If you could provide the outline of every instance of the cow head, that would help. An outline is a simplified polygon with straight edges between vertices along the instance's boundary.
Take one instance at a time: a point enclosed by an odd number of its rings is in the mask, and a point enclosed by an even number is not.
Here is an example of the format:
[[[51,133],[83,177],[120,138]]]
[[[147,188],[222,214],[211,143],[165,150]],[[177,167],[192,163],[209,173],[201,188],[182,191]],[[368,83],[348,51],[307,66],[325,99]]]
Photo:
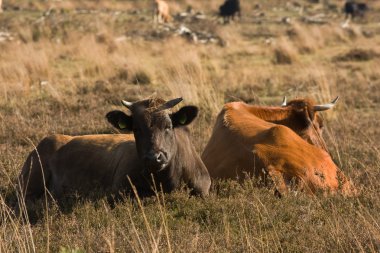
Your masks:
[[[111,111],[106,116],[108,121],[117,129],[128,132],[133,131],[135,138],[137,151],[140,158],[144,163],[147,169],[152,172],[163,170],[169,165],[177,150],[176,129],[180,128],[189,124],[195,119],[198,113],[198,108],[194,106],[185,106],[175,113],[171,113],[171,108],[181,102],[183,98],[178,98],[168,101],[157,98],[153,98],[132,103],[123,100],[122,104],[130,110],[130,116],[121,111]]]
[[[323,149],[327,150],[326,145],[322,136],[323,122],[322,118],[319,114],[320,111],[324,111],[333,108],[340,97],[338,95],[332,102],[325,104],[320,105],[316,104],[314,100],[310,99],[295,99],[287,102],[285,96],[282,104],[282,108],[289,111],[289,116],[286,123],[283,125],[286,125],[292,129],[304,139],[308,142]]]

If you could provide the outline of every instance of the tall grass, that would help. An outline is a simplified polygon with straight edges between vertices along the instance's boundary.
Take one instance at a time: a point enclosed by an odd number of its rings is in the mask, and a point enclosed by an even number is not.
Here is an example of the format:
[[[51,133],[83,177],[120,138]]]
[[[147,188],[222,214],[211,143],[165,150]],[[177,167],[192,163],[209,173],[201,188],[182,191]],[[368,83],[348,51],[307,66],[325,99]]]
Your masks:
[[[334,58],[358,47],[379,52],[379,34],[374,23],[357,23],[346,29],[341,28],[339,14],[329,15],[329,24],[313,25],[295,22],[290,25],[279,24],[276,20],[286,14],[297,20],[300,14],[288,10],[285,3],[273,0],[260,3],[260,11],[266,13],[259,24],[252,15],[256,2],[244,2],[243,20],[229,25],[219,25],[214,16],[220,3],[213,1],[203,2],[182,0],[172,4],[172,14],[182,11],[190,4],[196,10],[204,11],[208,19],[201,21],[186,21],[185,25],[193,29],[204,30],[220,37],[226,42],[222,45],[212,44],[194,44],[173,34],[163,36],[152,28],[150,1],[22,1],[10,0],[4,5],[25,8],[20,11],[6,10],[0,17],[0,23],[15,36],[15,41],[0,43],[0,252],[259,252],[345,252],[349,251],[376,252],[380,250],[379,201],[380,142],[379,121],[377,113],[380,101],[378,57],[364,61],[335,61]],[[167,98],[182,96],[185,103],[199,105],[200,113],[190,132],[198,151],[202,151],[211,133],[215,118],[225,101],[242,100],[264,105],[279,105],[282,97],[311,97],[321,103],[326,103],[338,95],[342,98],[333,110],[321,113],[325,120],[324,135],[333,158],[359,189],[359,195],[352,197],[318,195],[311,197],[299,192],[293,192],[281,199],[274,197],[271,187],[264,187],[254,178],[241,185],[231,181],[215,181],[209,197],[205,199],[190,197],[185,188],[168,195],[158,191],[154,197],[145,199],[126,199],[112,207],[104,197],[97,201],[73,200],[71,210],[60,209],[46,198],[36,202],[36,213],[30,213],[32,222],[15,216],[14,207],[20,204],[20,210],[26,217],[25,206],[17,201],[17,176],[27,155],[41,138],[51,133],[81,134],[114,132],[104,119],[104,115],[113,108],[121,109],[119,102],[123,97],[133,100],[147,97],[153,94]],[[320,12],[323,5],[316,6],[301,0],[308,12]],[[56,10],[37,25],[32,23],[51,7]],[[142,73],[150,80],[145,85],[135,80],[138,73]],[[285,54],[288,58],[287,64],[279,64]],[[176,20],[172,27],[181,25]],[[94,10],[87,13],[78,10]]]

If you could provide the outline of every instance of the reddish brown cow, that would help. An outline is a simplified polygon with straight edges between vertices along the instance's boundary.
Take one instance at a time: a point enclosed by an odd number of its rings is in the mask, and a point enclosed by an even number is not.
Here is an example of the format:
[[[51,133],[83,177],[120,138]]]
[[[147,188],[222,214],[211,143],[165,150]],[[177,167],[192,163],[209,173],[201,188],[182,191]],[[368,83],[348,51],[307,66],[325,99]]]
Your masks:
[[[330,104],[318,106],[310,100],[297,99],[280,107],[264,107],[252,106],[239,102],[227,103],[218,116],[212,135],[202,155],[203,160],[212,178],[233,179],[244,180],[245,174],[263,177],[266,173],[273,179],[279,192],[285,193],[293,180],[297,186],[310,192],[314,192],[319,189],[334,192],[340,190],[347,195],[351,190],[351,184],[332,160],[329,154],[321,148],[325,145],[320,134],[322,121],[317,114],[318,110],[330,108],[336,103],[336,99]]]

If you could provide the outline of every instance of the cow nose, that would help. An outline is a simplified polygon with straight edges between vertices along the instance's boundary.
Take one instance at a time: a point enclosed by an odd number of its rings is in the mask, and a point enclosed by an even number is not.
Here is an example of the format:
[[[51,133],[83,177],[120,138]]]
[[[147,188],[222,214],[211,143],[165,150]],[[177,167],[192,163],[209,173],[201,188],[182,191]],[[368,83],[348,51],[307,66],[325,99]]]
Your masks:
[[[162,163],[164,159],[163,154],[164,153],[160,152],[156,155],[156,162],[160,164]]]
[[[156,153],[151,151],[152,152],[150,152],[144,157],[146,161],[150,163],[163,164],[165,161],[165,157],[163,153],[164,152],[160,152],[162,151]]]

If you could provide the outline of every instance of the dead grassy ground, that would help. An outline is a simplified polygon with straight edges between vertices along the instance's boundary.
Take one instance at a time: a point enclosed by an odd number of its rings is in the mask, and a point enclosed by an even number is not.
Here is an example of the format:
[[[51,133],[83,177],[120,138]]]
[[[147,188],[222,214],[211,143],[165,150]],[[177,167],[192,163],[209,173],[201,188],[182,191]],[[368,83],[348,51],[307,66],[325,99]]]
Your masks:
[[[0,252],[60,251],[65,252],[265,252],[376,252],[380,251],[380,184],[377,180],[380,176],[380,132],[379,128],[380,84],[380,35],[379,3],[369,1],[372,11],[365,20],[354,21],[349,28],[341,29],[340,1],[328,1],[324,4],[311,4],[307,2],[261,1],[259,8],[254,7],[258,2],[242,1],[244,9],[242,21],[222,26],[213,15],[221,1],[171,1],[174,12],[184,11],[191,4],[195,11],[203,10],[207,19],[187,19],[183,21],[190,29],[210,34],[220,39],[220,43],[196,44],[172,32],[181,24],[176,18],[170,30],[153,26],[151,22],[150,1],[40,1],[10,0],[3,3],[5,12],[0,14],[0,31],[11,33],[0,46]],[[112,133],[113,129],[106,123],[104,116],[109,110],[120,107],[119,101],[122,97],[133,101],[155,93],[166,98],[184,96],[185,103],[198,105],[202,112],[191,129],[197,149],[201,151],[209,137],[216,114],[225,101],[242,100],[252,103],[271,105],[279,104],[283,95],[291,98],[308,96],[324,102],[338,95],[342,96],[339,105],[332,111],[324,113],[326,124],[325,138],[335,161],[360,189],[358,197],[290,195],[281,199],[274,197],[271,190],[255,187],[260,182],[248,181],[244,186],[231,182],[219,182],[208,199],[189,198],[186,192],[180,191],[172,194],[144,200],[141,204],[128,200],[111,209],[104,199],[94,202],[79,201],[71,210],[58,211],[54,206],[38,216],[38,222],[33,225],[14,218],[5,204],[15,200],[14,189],[17,176],[28,152],[46,135],[56,133],[73,134]],[[290,23],[283,22],[285,16],[290,18]]]

